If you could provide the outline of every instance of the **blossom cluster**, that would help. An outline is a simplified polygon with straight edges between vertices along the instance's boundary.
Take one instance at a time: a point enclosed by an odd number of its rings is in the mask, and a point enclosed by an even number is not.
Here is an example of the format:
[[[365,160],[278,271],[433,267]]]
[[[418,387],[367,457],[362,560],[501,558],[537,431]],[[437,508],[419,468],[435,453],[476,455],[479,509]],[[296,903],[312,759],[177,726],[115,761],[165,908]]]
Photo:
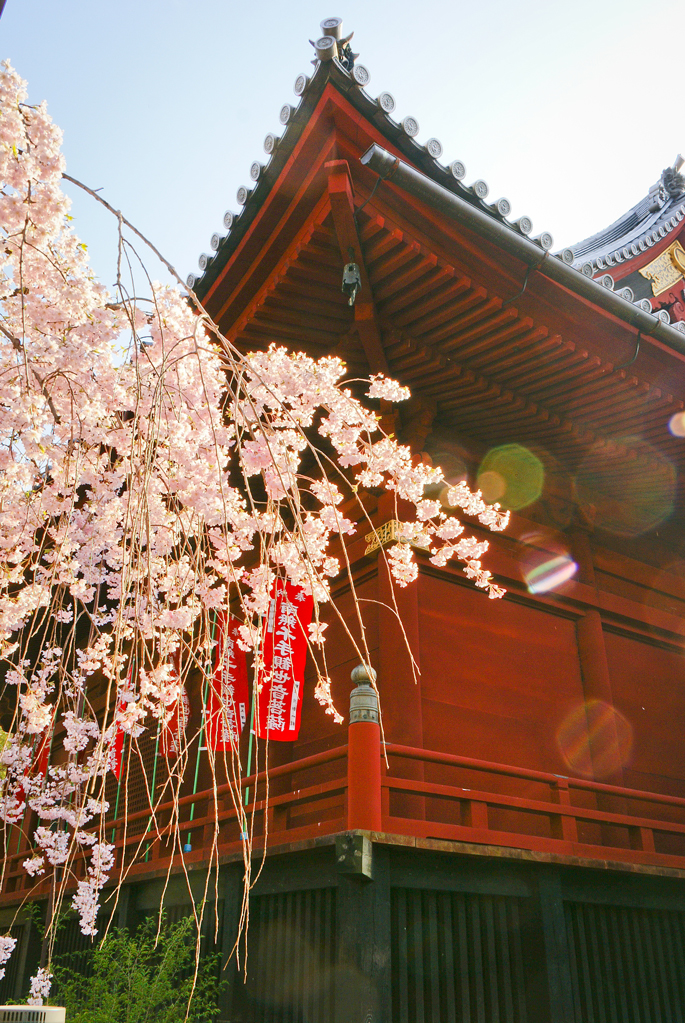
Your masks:
[[[72,229],[68,200],[62,190],[61,135],[42,106],[28,106],[25,85],[7,63],[0,72],[0,651],[5,684],[17,693],[11,738],[0,755],[6,773],[0,800],[0,816],[7,826],[20,823],[28,806],[39,818],[25,869],[38,882],[47,871],[67,877],[77,854],[89,864],[72,897],[84,933],[94,935],[99,895],[115,864],[114,847],[102,841],[105,776],[116,763],[116,743],[121,733],[134,737],[166,720],[181,691],[169,665],[180,644],[191,646],[195,664],[207,663],[213,646],[207,624],[214,610],[239,607],[242,645],[254,650],[277,575],[312,595],[317,609],[309,637],[312,652],[326,641],[317,607],[332,599],[331,582],[342,570],[333,545],[356,530],[348,509],[352,497],[364,489],[383,488],[413,510],[388,558],[396,582],[403,587],[417,577],[414,548],[419,540],[437,566],[457,558],[469,578],[495,598],[503,593],[480,564],[488,543],[462,536],[463,525],[438,502],[425,498],[426,488],[444,483],[440,469],[416,461],[409,448],[383,433],[378,413],[362,399],[402,402],[410,392],[381,374],[370,380],[365,395],[344,382],[346,365],[337,357],[314,358],[276,346],[242,355],[227,343],[205,313],[174,288],[155,285],[144,301],[119,278],[114,294],[96,280],[88,264],[87,251]],[[507,516],[462,484],[449,490],[449,503],[493,530],[505,528]],[[339,722],[332,700],[330,678],[320,669],[315,697]],[[45,970],[33,978],[32,999],[41,999],[50,987]],[[58,736],[60,757],[48,758],[53,737]],[[105,696],[97,705],[91,698],[96,683]],[[12,949],[0,938],[0,963]]]

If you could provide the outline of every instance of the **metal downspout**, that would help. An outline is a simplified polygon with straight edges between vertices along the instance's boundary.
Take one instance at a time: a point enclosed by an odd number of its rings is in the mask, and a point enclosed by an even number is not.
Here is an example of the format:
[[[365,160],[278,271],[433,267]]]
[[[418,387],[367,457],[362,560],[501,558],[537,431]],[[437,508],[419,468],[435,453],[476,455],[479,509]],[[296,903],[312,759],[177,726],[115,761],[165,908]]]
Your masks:
[[[685,335],[657,317],[644,311],[550,254],[541,262],[546,253],[539,245],[481,211],[416,169],[374,144],[361,156],[361,162],[384,179],[391,177],[393,184],[491,241],[547,278],[579,295],[637,329],[643,335],[649,335],[680,354],[685,356]]]

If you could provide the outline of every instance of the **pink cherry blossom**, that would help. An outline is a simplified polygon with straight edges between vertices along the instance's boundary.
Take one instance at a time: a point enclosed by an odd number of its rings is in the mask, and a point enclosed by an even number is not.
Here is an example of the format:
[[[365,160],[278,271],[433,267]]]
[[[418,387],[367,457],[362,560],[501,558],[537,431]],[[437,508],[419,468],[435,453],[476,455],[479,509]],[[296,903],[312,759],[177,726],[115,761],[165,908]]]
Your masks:
[[[168,667],[175,652],[207,676],[211,669],[214,611],[232,609],[241,619],[238,644],[260,665],[259,643],[276,577],[287,580],[315,598],[315,622],[308,632],[316,676],[315,699],[338,724],[343,719],[333,705],[320,612],[345,567],[344,544],[359,528],[350,509],[363,489],[380,488],[411,507],[386,558],[398,586],[410,585],[418,576],[417,549],[424,548],[435,565],[458,559],[467,577],[494,599],[504,593],[480,564],[488,543],[464,535],[464,525],[429,493],[445,485],[441,469],[418,463],[409,448],[383,433],[378,414],[355,397],[339,357],[313,358],[274,344],[246,355],[235,350],[195,299],[177,288],[125,278],[124,269],[137,263],[130,235],[120,232],[119,277],[112,291],[97,281],[89,266],[86,247],[72,229],[62,178],[61,135],[43,105],[28,106],[26,85],[6,62],[0,71],[0,648],[5,681],[16,690],[16,711],[11,737],[0,755],[6,774],[0,795],[0,819],[20,825],[28,806],[38,819],[24,868],[31,877],[70,878],[75,856],[87,858],[72,899],[85,934],[94,935],[101,890],[115,867],[115,848],[105,842],[104,780],[116,763],[117,744],[158,730],[178,703],[183,683]],[[491,530],[505,529],[509,516],[463,484],[447,489],[447,503]],[[396,403],[409,398],[409,389],[380,374],[368,381],[367,397]],[[41,1004],[51,988],[49,967],[33,977],[30,1004]],[[0,965],[10,956],[14,938],[0,938]],[[59,735],[60,761],[47,764],[51,740]],[[240,777],[236,779],[235,803],[241,804]],[[360,658],[369,660],[360,635]]]

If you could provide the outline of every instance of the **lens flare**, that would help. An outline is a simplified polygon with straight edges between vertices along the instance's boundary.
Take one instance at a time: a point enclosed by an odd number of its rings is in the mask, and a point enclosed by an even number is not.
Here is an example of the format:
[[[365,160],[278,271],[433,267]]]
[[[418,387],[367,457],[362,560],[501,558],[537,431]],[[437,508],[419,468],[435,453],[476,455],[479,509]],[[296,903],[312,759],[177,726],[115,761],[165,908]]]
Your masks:
[[[478,473],[477,482],[485,500],[490,503],[500,502],[504,508],[516,511],[533,504],[541,495],[544,482],[544,467],[539,458],[526,448],[518,444],[507,444],[490,450],[481,463]]]
[[[530,593],[544,593],[559,588],[577,572],[578,566],[557,536],[547,531],[535,530],[521,534],[519,538],[520,545],[517,555],[521,568],[521,575]]]
[[[616,708],[603,701],[593,699],[580,704],[569,713],[559,727],[556,737],[559,750],[567,766],[575,773],[588,778],[605,779],[614,775],[629,762],[633,744],[633,732],[630,723]]]
[[[487,503],[492,504],[502,500],[507,490],[507,483],[500,473],[492,470],[487,470],[479,473],[478,478],[478,486],[481,491],[483,498]]]
[[[678,412],[671,417],[669,421],[669,431],[675,436],[681,438],[685,437],[685,412]]]
[[[587,517],[598,527],[624,537],[638,536],[656,527],[670,516],[674,508],[676,477],[675,468],[661,452],[641,438],[630,437],[614,440],[611,450],[593,449],[586,457],[576,473],[575,484],[577,498]],[[630,450],[630,459],[623,453],[619,454],[616,448],[624,445]]]
[[[543,561],[524,570],[524,577],[529,593],[544,593],[555,589],[573,577],[578,568],[577,564],[567,555],[562,554]]]
[[[433,456],[433,465],[439,465],[442,469],[445,483],[438,493],[437,498],[445,509],[452,509],[447,499],[450,488],[455,486],[460,482],[468,482],[469,476],[468,468],[464,459],[453,452],[438,451]]]

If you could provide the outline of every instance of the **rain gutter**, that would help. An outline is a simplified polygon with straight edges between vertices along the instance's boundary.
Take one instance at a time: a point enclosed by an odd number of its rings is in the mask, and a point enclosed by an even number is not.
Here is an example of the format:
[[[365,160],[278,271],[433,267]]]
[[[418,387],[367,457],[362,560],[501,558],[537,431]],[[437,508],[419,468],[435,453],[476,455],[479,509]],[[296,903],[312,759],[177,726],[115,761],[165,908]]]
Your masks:
[[[685,357],[685,335],[667,323],[626,300],[544,250],[540,245],[486,214],[411,166],[374,144],[361,156],[361,163],[367,166],[385,180],[390,178],[394,184],[451,219],[476,232],[549,279],[575,293],[638,330],[642,334],[656,339],[670,349]]]

